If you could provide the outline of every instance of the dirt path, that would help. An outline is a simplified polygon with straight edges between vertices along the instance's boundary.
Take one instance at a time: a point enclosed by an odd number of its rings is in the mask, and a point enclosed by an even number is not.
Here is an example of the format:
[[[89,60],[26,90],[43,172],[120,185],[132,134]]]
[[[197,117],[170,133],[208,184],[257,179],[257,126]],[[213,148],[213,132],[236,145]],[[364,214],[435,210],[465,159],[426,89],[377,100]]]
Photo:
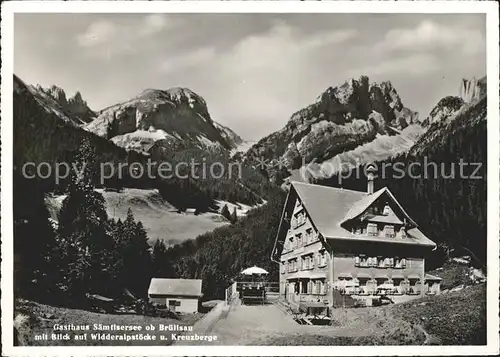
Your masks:
[[[266,344],[266,341],[300,335],[316,335],[332,337],[358,337],[365,334],[362,330],[342,327],[301,325],[296,323],[291,316],[272,304],[266,305],[242,305],[238,303],[227,312],[222,314],[221,319],[216,323],[208,334],[217,337],[216,341],[181,342],[177,344],[192,345],[255,345]]]

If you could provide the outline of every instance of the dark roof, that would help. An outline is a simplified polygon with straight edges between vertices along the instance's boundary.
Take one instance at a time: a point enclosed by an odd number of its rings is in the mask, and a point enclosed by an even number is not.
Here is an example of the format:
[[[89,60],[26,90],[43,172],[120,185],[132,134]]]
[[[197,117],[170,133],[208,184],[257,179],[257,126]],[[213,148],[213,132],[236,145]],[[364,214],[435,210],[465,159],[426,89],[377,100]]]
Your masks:
[[[150,284],[148,291],[148,294],[153,295],[161,295],[184,296],[202,296],[201,290],[202,288],[202,280],[196,279],[178,279],[156,278],[152,278]]]
[[[435,246],[435,243],[429,239],[417,228],[408,229],[408,238],[392,238],[364,236],[353,234],[341,226],[341,224],[360,215],[378,198],[385,193],[398,205],[403,213],[407,216],[408,220],[416,226],[387,188],[383,188],[372,194],[368,194],[363,192],[297,182],[292,182],[292,185],[303,204],[312,222],[324,238],[336,240],[350,240],[367,241]]]

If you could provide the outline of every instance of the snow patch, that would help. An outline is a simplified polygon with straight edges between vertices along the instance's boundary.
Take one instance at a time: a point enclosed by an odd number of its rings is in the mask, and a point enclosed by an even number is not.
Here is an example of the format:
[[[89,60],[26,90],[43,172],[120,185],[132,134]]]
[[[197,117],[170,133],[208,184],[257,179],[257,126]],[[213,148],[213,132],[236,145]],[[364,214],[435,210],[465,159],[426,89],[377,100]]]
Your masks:
[[[205,137],[206,136],[200,135],[196,135],[196,139],[203,145],[207,147],[212,147],[217,145],[218,143],[212,141]]]

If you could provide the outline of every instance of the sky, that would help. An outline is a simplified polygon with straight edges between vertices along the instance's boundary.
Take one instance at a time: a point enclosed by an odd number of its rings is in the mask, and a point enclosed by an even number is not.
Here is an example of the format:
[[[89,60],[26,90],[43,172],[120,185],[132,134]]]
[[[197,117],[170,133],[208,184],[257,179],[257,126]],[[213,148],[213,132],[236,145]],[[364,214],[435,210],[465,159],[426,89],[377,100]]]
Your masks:
[[[374,82],[390,80],[400,95],[405,106],[420,113],[424,118],[441,98],[448,95],[457,95],[461,78],[480,77],[486,75],[486,20],[484,14],[158,14],[40,14],[16,14],[14,21],[14,73],[28,84],[59,85],[70,95],[79,90],[91,109],[97,110],[130,99],[148,88],[163,89],[174,87],[188,87],[205,99],[212,119],[231,128],[246,140],[257,140],[283,127],[293,113],[310,104],[328,87],[343,84],[347,79],[367,75]]]

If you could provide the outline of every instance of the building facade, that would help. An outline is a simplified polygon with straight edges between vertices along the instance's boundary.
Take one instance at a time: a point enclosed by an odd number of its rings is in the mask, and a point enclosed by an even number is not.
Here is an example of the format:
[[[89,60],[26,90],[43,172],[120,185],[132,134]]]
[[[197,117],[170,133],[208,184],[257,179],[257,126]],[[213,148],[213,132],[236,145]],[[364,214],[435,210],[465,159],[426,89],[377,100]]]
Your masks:
[[[202,280],[194,279],[178,279],[152,278],[150,284],[148,291],[148,295],[149,301],[167,307],[172,311],[183,313],[193,313],[198,312],[199,300],[202,296]]]
[[[373,182],[369,175],[367,192],[361,192],[315,185],[293,182],[284,207],[281,221],[273,251],[272,259],[280,265],[280,297],[292,303],[308,302],[323,303],[330,306],[334,304],[334,292],[349,295],[356,299],[362,299],[369,305],[376,298],[382,295],[389,295],[394,302],[403,301],[429,293],[439,293],[439,278],[424,275],[425,257],[436,245],[422,233],[386,187],[373,193]]]

